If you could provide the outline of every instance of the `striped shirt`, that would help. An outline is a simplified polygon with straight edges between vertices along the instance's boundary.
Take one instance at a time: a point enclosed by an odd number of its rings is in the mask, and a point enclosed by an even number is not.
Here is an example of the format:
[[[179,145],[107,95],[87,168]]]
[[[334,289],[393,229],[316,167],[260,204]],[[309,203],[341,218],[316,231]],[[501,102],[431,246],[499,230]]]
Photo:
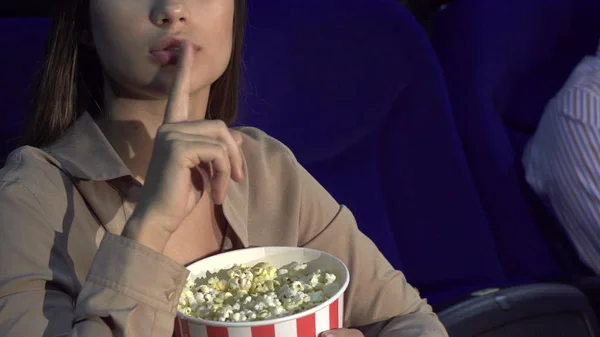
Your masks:
[[[549,206],[558,220],[565,229],[583,262],[600,275],[600,45],[597,55],[585,57],[577,66],[564,86],[548,104],[534,136],[528,145],[523,160],[527,181]]]

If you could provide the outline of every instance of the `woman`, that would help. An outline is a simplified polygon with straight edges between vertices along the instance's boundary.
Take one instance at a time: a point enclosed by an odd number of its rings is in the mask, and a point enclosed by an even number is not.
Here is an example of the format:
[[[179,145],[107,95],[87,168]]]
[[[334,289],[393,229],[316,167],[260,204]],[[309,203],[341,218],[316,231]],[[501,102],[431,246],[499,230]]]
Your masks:
[[[346,296],[345,326],[359,329],[339,329],[326,334],[340,336],[446,336],[446,332],[429,307],[399,271],[394,271],[370,240],[360,233],[349,210],[337,203],[299,164],[284,145],[253,128],[230,129],[225,125],[233,120],[236,108],[245,4],[243,0],[65,0],[52,28],[46,60],[25,139],[26,145],[12,153],[0,175],[0,232],[0,336],[172,336],[177,302],[188,273],[183,265],[225,250],[272,245],[303,246],[327,251],[341,258],[350,268],[352,281]]]

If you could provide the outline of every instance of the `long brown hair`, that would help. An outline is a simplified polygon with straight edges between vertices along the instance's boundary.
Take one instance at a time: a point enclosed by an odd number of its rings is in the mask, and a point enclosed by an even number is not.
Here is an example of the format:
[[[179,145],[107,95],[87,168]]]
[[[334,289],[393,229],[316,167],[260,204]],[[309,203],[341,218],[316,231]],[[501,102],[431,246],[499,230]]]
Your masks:
[[[100,117],[103,98],[103,77],[102,68],[96,53],[81,45],[83,33],[89,28],[89,0],[65,0],[58,1],[46,47],[44,62],[38,76],[37,88],[32,103],[31,109],[26,120],[22,144],[40,147],[47,146],[59,139],[83,112],[87,111],[95,118]],[[212,85],[208,103],[207,118],[224,120],[229,125],[236,119],[240,86],[240,74],[242,62],[242,49],[246,15],[246,0],[235,0],[232,54],[228,66],[222,76]]]

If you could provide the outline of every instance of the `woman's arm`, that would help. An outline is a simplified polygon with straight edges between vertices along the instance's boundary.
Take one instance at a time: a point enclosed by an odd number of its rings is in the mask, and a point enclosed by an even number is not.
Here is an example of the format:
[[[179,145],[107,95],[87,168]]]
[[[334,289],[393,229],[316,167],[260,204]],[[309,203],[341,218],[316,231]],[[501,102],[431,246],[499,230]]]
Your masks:
[[[375,336],[430,337],[447,337],[446,331],[428,304],[406,280],[402,272],[395,270],[379,251],[372,241],[359,231],[354,217],[347,208],[338,204],[333,198],[306,170],[296,163],[295,170],[301,191],[300,234],[299,245],[329,252],[342,260],[349,267],[351,281],[345,297],[345,327],[357,327],[364,326],[377,322],[382,322],[378,325],[362,329],[367,337]]]
[[[0,190],[0,337],[39,336],[49,337],[82,336],[104,337],[117,336],[172,337],[177,302],[188,273],[186,269],[151,249],[123,237],[106,233],[91,263],[87,277],[80,283],[74,269],[73,258],[82,259],[70,255],[69,247],[88,244],[91,251],[88,256],[94,256],[95,238],[86,236],[73,222],[72,205],[57,205],[65,202],[65,191],[59,191],[48,182],[40,182],[43,186],[29,188],[17,182],[1,182]]]

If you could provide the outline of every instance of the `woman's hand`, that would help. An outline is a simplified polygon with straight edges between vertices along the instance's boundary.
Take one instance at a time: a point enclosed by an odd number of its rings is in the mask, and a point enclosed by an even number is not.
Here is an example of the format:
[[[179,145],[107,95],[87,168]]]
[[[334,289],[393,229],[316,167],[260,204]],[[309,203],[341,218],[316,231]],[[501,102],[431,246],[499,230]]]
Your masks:
[[[354,329],[334,329],[322,333],[318,336],[321,337],[364,337],[363,333],[361,331]]]
[[[228,128],[222,121],[212,120],[188,121],[191,70],[193,63],[193,53],[190,44],[186,42],[182,46],[182,53],[167,104],[164,120],[156,135],[153,152],[146,177],[142,195],[130,222],[126,226],[124,235],[162,252],[169,237],[196,206],[205,191],[210,189],[213,202],[220,204],[224,201],[230,178],[240,182],[243,178],[243,164],[240,146],[242,137]]]

